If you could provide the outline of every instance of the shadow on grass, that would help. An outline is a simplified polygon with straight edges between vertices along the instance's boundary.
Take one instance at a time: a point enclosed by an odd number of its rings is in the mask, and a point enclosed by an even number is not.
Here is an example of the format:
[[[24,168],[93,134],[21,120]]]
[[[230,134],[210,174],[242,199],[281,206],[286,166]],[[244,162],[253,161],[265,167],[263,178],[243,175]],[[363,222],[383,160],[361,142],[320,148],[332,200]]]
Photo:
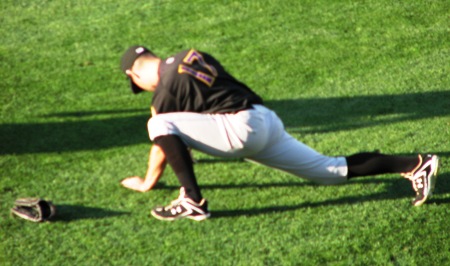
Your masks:
[[[367,177],[354,179],[345,184],[334,186],[330,186],[330,188],[336,187],[347,186],[358,184],[388,184],[387,189],[385,192],[362,196],[350,196],[316,202],[304,202],[300,204],[288,206],[270,206],[262,208],[235,210],[212,210],[212,214],[211,218],[219,218],[243,216],[254,216],[272,213],[277,213],[290,211],[294,211],[306,208],[312,208],[328,206],[336,206],[350,204],[357,204],[362,202],[386,200],[391,200],[407,198],[414,198],[414,193],[410,182],[400,177],[396,179],[381,177]],[[291,182],[267,183],[262,184],[254,183],[230,184],[212,184],[200,185],[202,190],[244,189],[269,189],[279,187],[299,187],[297,188],[312,186],[321,186],[313,183],[301,181],[297,182]],[[438,179],[434,193],[434,196],[427,201],[427,204],[434,204],[438,205],[445,204],[450,204],[450,173],[443,173],[438,175]],[[163,183],[159,183],[154,189],[178,190],[180,186],[168,186]]]
[[[374,95],[350,97],[314,98],[309,98],[293,100],[280,100],[266,103],[268,106],[274,110],[282,117],[286,127],[291,128],[289,132],[314,133],[321,133],[355,129],[379,125],[437,117],[450,116],[450,91],[436,91],[434,92],[412,93],[396,95]]]
[[[311,182],[305,181],[294,181],[290,182],[283,182],[263,183],[263,184],[255,182],[255,183],[224,184],[199,184],[202,190],[210,190],[233,189],[258,189],[290,187],[318,187],[324,185],[319,185]],[[392,182],[392,180],[380,177],[375,177],[373,178],[356,179],[344,184],[338,185],[334,185],[334,187],[345,186],[356,184],[382,184],[388,182]],[[176,191],[180,189],[180,186],[167,185],[163,182],[159,181],[154,189],[157,190],[172,190]],[[299,177],[298,180],[302,180]],[[294,175],[292,178],[295,179]]]
[[[306,98],[287,100],[266,101],[266,105],[276,111],[282,119],[290,132],[315,133],[346,130],[404,121],[446,116],[450,116],[450,91],[435,91],[431,92],[412,93],[397,95],[381,95],[346,97],[318,98]],[[132,145],[142,143],[149,143],[146,126],[148,118],[148,113],[137,109],[121,110],[85,111],[76,112],[51,113],[43,117],[47,119],[56,118],[69,120],[62,122],[28,123],[9,123],[0,125],[0,154],[17,154],[78,151],[83,150],[95,150]],[[107,118],[100,119],[91,117],[105,114]]]
[[[58,222],[71,222],[79,220],[90,219],[102,219],[112,217],[125,215],[129,215],[129,212],[125,212],[109,210],[95,207],[89,207],[78,205],[56,205],[56,211],[57,209],[56,215],[53,221]]]
[[[350,196],[315,202],[304,202],[300,204],[285,206],[270,206],[262,208],[257,208],[238,210],[213,210],[212,213],[211,218],[220,218],[244,216],[254,216],[275,213],[294,211],[306,208],[310,208],[356,204],[369,201],[390,200],[405,198],[413,198],[414,194],[410,186],[406,180],[400,178],[396,179],[372,178],[374,179],[354,180],[345,185],[350,185],[353,183],[388,183],[389,185],[387,191],[385,192],[362,196]],[[435,204],[437,205],[450,204],[450,173],[446,173],[439,176],[435,191],[434,196],[429,199],[426,204]],[[443,195],[446,198],[442,198]]]

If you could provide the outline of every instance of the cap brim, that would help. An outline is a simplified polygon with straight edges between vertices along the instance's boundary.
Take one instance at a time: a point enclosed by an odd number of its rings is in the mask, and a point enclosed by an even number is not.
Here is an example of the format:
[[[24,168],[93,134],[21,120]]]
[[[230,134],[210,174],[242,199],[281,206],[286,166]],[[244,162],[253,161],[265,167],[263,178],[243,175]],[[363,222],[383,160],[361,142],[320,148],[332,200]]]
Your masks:
[[[137,94],[142,92],[145,90],[143,90],[134,83],[133,82],[130,77],[130,83],[131,89],[134,94]]]

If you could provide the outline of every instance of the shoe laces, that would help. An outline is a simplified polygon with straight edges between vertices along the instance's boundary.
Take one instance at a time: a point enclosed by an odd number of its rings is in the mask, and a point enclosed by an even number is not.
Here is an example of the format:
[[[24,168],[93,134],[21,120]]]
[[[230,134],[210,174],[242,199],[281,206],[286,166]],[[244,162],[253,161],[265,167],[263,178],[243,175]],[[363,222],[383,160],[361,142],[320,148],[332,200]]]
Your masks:
[[[181,187],[180,190],[180,194],[178,198],[174,200],[168,205],[163,209],[169,209],[174,208],[182,204],[180,203],[185,200],[185,195],[186,195],[184,187]]]
[[[424,181],[423,179],[418,177],[419,178],[415,178],[413,182],[414,183],[414,187],[416,191],[420,191],[419,190],[424,188]]]

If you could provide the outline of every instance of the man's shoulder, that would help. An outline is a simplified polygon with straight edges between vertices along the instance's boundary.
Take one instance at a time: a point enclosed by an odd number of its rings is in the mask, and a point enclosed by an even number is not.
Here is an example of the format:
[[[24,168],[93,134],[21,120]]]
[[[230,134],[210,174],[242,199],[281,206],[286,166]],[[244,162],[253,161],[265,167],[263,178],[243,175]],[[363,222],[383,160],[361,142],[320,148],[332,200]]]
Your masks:
[[[215,68],[219,67],[219,63],[214,60],[211,55],[208,54],[195,49],[191,48],[179,52],[166,58],[161,60],[160,71],[159,70],[160,82],[165,87],[171,87],[190,82],[191,75],[180,75],[181,72],[179,70],[182,65],[191,65],[197,61],[202,62],[206,59],[208,64],[212,63]]]
[[[167,64],[171,64],[175,62],[181,62],[192,49],[186,49],[174,54],[173,54],[168,57],[164,60],[163,61]]]

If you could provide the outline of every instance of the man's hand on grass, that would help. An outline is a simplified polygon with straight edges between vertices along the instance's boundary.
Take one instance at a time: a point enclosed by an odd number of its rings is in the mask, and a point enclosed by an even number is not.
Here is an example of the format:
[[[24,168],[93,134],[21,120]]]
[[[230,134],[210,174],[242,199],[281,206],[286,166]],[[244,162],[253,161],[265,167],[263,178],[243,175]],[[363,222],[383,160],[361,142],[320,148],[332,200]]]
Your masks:
[[[134,176],[132,177],[128,177],[122,180],[121,183],[122,186],[127,188],[133,190],[140,192],[146,192],[150,190],[150,186],[148,186],[145,182],[145,180],[138,176]]]

